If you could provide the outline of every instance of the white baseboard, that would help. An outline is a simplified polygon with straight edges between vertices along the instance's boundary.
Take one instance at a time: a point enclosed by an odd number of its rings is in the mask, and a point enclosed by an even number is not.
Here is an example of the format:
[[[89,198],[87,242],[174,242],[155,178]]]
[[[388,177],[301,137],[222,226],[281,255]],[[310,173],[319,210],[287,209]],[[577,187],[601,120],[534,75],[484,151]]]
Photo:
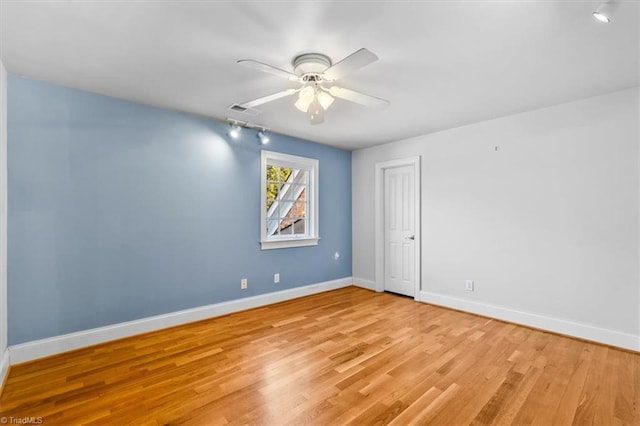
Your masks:
[[[340,279],[254,296],[170,313],[68,334],[10,346],[9,351],[11,365],[80,348],[130,336],[218,316],[271,304],[353,285],[352,277],[347,277]]]
[[[421,291],[419,297],[419,301],[503,320],[514,323],[593,341],[636,351],[640,351],[640,336],[596,327],[594,326],[512,309],[453,297],[429,292]]]
[[[356,286],[374,291],[376,291],[376,286],[374,281],[372,281],[360,278],[354,277],[353,280],[353,285]]]
[[[5,349],[1,355],[0,362],[0,396],[2,393],[9,368],[10,364],[10,357],[9,350]]]

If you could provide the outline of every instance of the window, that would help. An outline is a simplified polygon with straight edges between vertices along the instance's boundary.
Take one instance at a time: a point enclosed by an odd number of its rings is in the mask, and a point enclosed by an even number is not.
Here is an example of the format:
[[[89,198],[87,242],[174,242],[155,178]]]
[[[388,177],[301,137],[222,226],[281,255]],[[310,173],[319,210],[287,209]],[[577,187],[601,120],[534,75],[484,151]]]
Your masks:
[[[261,249],[271,249],[314,245],[318,245],[318,220],[317,216],[318,206],[318,160],[263,150],[261,160],[262,187],[261,192]]]

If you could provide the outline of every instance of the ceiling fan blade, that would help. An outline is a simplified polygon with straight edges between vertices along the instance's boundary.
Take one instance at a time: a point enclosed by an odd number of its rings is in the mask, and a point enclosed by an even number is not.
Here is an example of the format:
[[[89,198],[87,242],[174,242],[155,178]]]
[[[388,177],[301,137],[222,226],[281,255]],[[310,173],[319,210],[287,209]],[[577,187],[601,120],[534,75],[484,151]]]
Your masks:
[[[378,57],[372,52],[365,48],[361,48],[332,66],[323,73],[323,79],[330,81],[334,81],[349,73],[378,60]]]
[[[299,81],[299,76],[290,72],[281,69],[264,63],[249,59],[238,60],[237,63],[245,67],[258,70],[285,78],[286,78],[292,81]]]
[[[334,86],[329,89],[330,94],[335,97],[353,102],[361,105],[380,109],[387,107],[390,103],[389,101],[384,99],[365,94],[355,91],[335,86]]]
[[[289,89],[269,95],[239,104],[242,108],[250,108],[270,102],[280,98],[292,95],[296,93],[300,89]]]

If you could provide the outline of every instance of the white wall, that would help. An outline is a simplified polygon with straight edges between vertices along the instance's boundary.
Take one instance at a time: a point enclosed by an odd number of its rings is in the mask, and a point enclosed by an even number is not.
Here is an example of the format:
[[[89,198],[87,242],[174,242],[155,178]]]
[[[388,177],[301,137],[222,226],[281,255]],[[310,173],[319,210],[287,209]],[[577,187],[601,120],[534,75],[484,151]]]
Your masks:
[[[2,385],[9,363],[9,354],[7,350],[7,258],[6,254],[7,240],[7,132],[7,73],[1,61],[0,63],[0,386]]]
[[[497,119],[353,152],[353,275],[356,282],[374,282],[374,166],[376,162],[418,155],[422,156],[422,300],[500,317],[518,322],[638,349],[639,321],[639,170],[638,88]],[[465,279],[475,280],[476,292],[464,291]]]

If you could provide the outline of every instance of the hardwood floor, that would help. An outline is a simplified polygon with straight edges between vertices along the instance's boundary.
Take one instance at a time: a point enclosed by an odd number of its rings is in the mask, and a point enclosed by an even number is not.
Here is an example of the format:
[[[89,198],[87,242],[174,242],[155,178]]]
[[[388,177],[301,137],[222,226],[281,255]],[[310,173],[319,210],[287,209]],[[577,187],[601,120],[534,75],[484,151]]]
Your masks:
[[[103,344],[12,367],[0,403],[1,417],[42,417],[43,424],[195,424],[199,425],[238,424],[395,424],[421,423],[451,425],[482,424],[550,425],[557,424],[640,425],[640,355],[417,302],[410,299],[351,287]]]

